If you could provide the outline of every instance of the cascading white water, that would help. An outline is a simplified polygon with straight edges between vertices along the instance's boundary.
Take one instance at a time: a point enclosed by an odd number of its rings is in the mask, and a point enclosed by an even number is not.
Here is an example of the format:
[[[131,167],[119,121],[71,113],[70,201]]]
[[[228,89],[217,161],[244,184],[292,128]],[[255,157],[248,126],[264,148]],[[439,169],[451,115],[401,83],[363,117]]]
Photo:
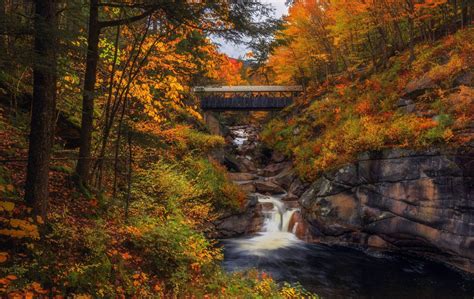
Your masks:
[[[237,239],[232,241],[236,246],[236,250],[249,253],[253,255],[263,255],[267,254],[268,250],[274,250],[291,246],[296,246],[302,243],[293,232],[297,223],[290,227],[291,218],[298,209],[288,207],[282,199],[284,195],[266,195],[255,193],[258,199],[258,202],[262,205],[263,223],[261,231],[251,238]],[[248,126],[236,126],[230,128],[233,138],[233,142],[239,151],[248,141],[249,137]],[[251,161],[251,156],[246,158]]]
[[[268,203],[272,205],[272,209],[264,210],[263,213],[265,217],[263,228],[263,232],[289,232],[289,227],[291,219],[293,215],[298,209],[291,209],[286,207],[284,203],[281,199],[282,196],[271,196],[256,194],[258,198],[259,203],[263,204]]]
[[[246,239],[240,239],[233,241],[237,246],[236,250],[240,251],[244,251],[253,255],[262,256],[268,253],[269,250],[274,250],[294,246],[303,245],[302,241],[298,239],[289,226],[292,216],[298,209],[287,208],[281,198],[283,196],[271,196],[263,195],[256,193],[259,203],[264,204],[264,208],[262,212],[264,217],[264,221],[262,229],[256,236]],[[267,206],[272,203],[271,208]]]
[[[233,130],[233,133],[235,136],[233,140],[234,145],[236,145],[239,149],[244,143],[244,142],[248,140],[248,133],[242,128],[238,129]]]

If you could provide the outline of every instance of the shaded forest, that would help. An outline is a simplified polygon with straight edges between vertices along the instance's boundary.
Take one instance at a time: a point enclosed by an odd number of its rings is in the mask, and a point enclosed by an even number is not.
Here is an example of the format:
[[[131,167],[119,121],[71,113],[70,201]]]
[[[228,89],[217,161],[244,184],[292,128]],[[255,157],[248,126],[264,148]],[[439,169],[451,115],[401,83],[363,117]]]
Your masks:
[[[229,170],[217,158],[226,146],[225,137],[211,134],[192,88],[199,85],[302,85],[305,91],[292,105],[276,115],[251,115],[249,122],[263,122],[262,140],[265,147],[291,159],[300,179],[310,184],[326,172],[351,162],[362,152],[395,148],[426,149],[436,145],[455,148],[472,142],[471,128],[474,117],[474,91],[472,81],[474,66],[474,2],[467,0],[381,0],[290,1],[288,15],[275,20],[271,6],[255,1],[70,1],[48,0],[26,1],[0,0],[0,295],[14,298],[61,297],[298,298],[317,298],[298,284],[280,283],[258,270],[229,273],[222,269],[223,254],[213,235],[212,223],[227,213],[240,213],[247,208],[248,196],[229,176]],[[229,42],[246,42],[249,50],[240,61],[221,53],[214,40],[218,37]]]

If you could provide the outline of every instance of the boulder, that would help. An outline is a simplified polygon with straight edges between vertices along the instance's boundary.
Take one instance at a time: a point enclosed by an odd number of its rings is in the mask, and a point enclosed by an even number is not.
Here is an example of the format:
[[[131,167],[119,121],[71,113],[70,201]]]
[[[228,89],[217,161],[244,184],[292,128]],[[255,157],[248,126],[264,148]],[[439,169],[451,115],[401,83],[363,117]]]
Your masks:
[[[425,75],[420,78],[413,80],[407,84],[404,90],[404,94],[403,97],[405,98],[409,98],[413,99],[423,94],[428,90],[429,90],[433,89],[437,87],[436,83],[427,75]]]
[[[290,166],[287,167],[283,168],[283,170],[275,176],[271,178],[275,182],[282,187],[287,190],[289,189],[293,181],[296,177],[296,175],[294,171]]]
[[[262,175],[267,177],[271,177],[276,175],[281,172],[286,168],[292,167],[291,166],[291,162],[281,162],[283,163],[278,163],[270,164],[263,169],[262,170]]]
[[[474,272],[474,173],[474,149],[470,147],[449,150],[433,149],[418,151],[396,149],[363,153],[355,163],[324,174],[309,187],[299,199],[302,215],[309,225],[312,233],[322,240],[335,240],[356,242],[364,245],[383,248],[392,247],[433,257],[468,271]]]
[[[231,238],[254,232],[259,231],[263,223],[263,218],[262,218],[257,204],[258,200],[256,196],[249,196],[245,208],[241,211],[232,211],[224,213],[224,214],[212,223],[214,228],[208,237],[217,238]]]
[[[238,160],[232,155],[225,154],[223,160],[223,165],[230,171],[240,172],[242,171],[241,166]]]
[[[405,112],[407,113],[411,113],[415,111],[416,105],[412,99],[406,99],[400,98],[397,103],[397,108],[401,109]]]
[[[294,195],[298,197],[302,195],[305,191],[308,186],[308,185],[303,183],[299,178],[296,178],[291,184],[288,190],[289,193]]]
[[[256,172],[257,170],[256,166],[255,166],[254,162],[249,159],[245,157],[240,156],[235,159],[238,161],[239,170],[240,168],[241,172]]]
[[[271,156],[271,160],[276,163],[278,163],[282,162],[286,159],[285,155],[284,155],[281,153],[277,151],[273,151]]]
[[[252,182],[246,182],[244,183],[238,184],[240,189],[244,192],[247,193],[252,193],[256,192],[255,184]]]
[[[295,195],[291,193],[288,193],[281,199],[286,202],[297,201],[299,199],[298,196]]]
[[[233,181],[249,181],[254,179],[257,177],[253,174],[249,173],[245,173],[239,172],[241,173],[228,173],[228,178]]]
[[[257,191],[263,193],[277,194],[281,194],[285,193],[285,191],[282,187],[271,181],[267,181],[260,180],[256,181],[255,182],[255,186]]]
[[[295,211],[297,212],[294,212],[289,222],[289,224],[288,231],[292,232],[300,239],[307,240],[309,237],[309,231],[308,226],[306,222],[299,211]]]

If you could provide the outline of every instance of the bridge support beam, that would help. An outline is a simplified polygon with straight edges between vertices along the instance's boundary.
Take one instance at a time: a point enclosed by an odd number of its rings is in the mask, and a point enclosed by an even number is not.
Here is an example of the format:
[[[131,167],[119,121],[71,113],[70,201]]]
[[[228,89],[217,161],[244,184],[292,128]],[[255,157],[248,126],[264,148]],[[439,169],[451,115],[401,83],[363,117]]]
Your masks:
[[[204,111],[203,117],[206,124],[212,134],[217,135],[223,136],[223,131],[222,133],[221,125],[218,119],[214,113],[210,111]]]

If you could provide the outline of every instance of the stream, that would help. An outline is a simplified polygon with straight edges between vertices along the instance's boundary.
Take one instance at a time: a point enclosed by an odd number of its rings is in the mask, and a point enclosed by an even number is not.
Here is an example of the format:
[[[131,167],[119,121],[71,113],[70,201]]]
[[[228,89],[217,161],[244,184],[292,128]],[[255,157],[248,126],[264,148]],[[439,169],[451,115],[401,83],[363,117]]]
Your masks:
[[[224,256],[223,266],[226,271],[241,271],[253,268],[269,274],[278,282],[300,283],[304,288],[317,294],[323,298],[443,298],[474,298],[474,279],[440,263],[417,257],[396,253],[357,249],[349,247],[307,243],[297,238],[294,232],[299,223],[291,223],[292,215],[300,209],[281,199],[284,195],[270,195],[255,192],[262,209],[263,225],[258,233],[251,235],[222,241]],[[237,151],[249,140],[244,126],[230,128]]]

